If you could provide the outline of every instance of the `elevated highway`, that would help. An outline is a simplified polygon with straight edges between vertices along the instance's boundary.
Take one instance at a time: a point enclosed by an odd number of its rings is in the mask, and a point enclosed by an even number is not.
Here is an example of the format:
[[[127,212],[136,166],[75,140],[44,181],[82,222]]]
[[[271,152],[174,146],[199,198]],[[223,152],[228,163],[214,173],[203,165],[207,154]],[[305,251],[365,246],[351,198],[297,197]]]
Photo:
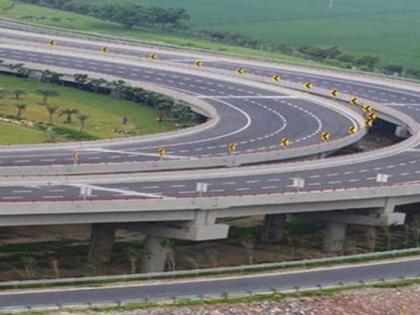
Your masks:
[[[132,229],[139,229],[151,237],[148,245],[154,253],[144,267],[162,269],[165,262],[156,239],[171,238],[194,240],[218,239],[227,237],[228,227],[219,219],[259,214],[272,215],[303,213],[314,215],[328,222],[325,245],[328,249],[338,249],[343,241],[346,224],[387,225],[404,223],[405,214],[398,211],[399,206],[419,202],[420,192],[420,131],[420,86],[414,83],[378,77],[291,65],[280,65],[199,52],[186,52],[120,43],[100,42],[72,37],[57,37],[57,47],[48,47],[48,35],[5,30],[0,36],[0,58],[10,62],[21,62],[35,68],[47,68],[66,74],[86,72],[92,77],[121,78],[134,85],[145,86],[191,102],[196,108],[211,119],[205,126],[167,136],[78,144],[7,147],[0,148],[0,171],[3,177],[0,189],[0,226],[92,223],[97,225],[121,223]],[[365,135],[365,114],[361,108],[370,104],[380,117],[397,125],[396,133],[407,139],[393,146],[361,154],[323,159],[317,159],[323,155],[355,143]],[[169,159],[156,161],[155,151],[160,146],[167,146]],[[271,164],[263,163],[311,156],[317,160]],[[81,165],[72,165],[70,154],[75,148],[81,152]],[[225,148],[229,142],[238,143],[239,151],[230,155]],[[279,147],[281,137],[291,138],[293,145],[287,149]],[[334,140],[323,144],[319,135],[327,130]],[[98,228],[98,234],[115,232],[115,226],[106,225],[104,229]],[[196,185],[199,181],[208,184],[208,191],[197,192]],[[148,61],[148,53],[157,53],[160,60]],[[296,178],[305,180],[301,188],[292,184]],[[204,61],[204,67],[194,68],[193,63],[198,60]],[[281,82],[271,82],[274,74],[281,74]],[[98,51],[106,45],[111,52],[103,55]],[[239,67],[246,69],[246,74],[240,75],[234,72]],[[350,136],[347,130],[354,125],[358,131]],[[330,92],[337,89],[342,93],[333,99]],[[309,89],[304,87],[304,82],[312,82],[315,86]],[[378,175],[386,175],[386,182],[378,182]],[[91,191],[89,195],[80,194],[86,187]],[[355,98],[358,104],[351,105],[348,101]],[[151,175],[140,171],[157,171]],[[187,168],[202,168],[192,172]]]

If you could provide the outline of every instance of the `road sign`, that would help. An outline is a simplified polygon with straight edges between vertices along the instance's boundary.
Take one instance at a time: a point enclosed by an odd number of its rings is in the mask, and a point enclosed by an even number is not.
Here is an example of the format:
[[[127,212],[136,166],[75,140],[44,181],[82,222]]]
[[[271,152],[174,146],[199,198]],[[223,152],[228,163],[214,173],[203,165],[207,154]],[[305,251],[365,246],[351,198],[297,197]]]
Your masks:
[[[158,154],[160,158],[163,158],[166,154],[166,149],[164,147],[160,147],[158,150]]]
[[[101,52],[106,53],[107,53],[111,50],[107,47],[101,47]]]
[[[389,177],[391,177],[387,174],[377,174],[376,178],[376,182],[381,183],[387,183],[389,181]]]
[[[325,142],[329,141],[331,138],[331,136],[329,132],[323,132],[321,135],[321,140]]]
[[[209,184],[207,183],[201,182],[197,182],[196,186],[196,190],[199,194],[201,198],[202,194],[202,193],[206,193],[208,190],[208,188]]]
[[[335,89],[331,91],[331,96],[336,97],[338,97],[340,94],[341,93],[337,90]]]
[[[354,105],[358,105],[359,103],[359,102],[358,98],[354,97],[349,100],[350,104]]]
[[[73,151],[72,154],[72,160],[74,164],[77,164],[79,161],[80,155],[78,151]]]
[[[156,60],[158,57],[159,56],[155,53],[151,53],[148,55],[148,59],[152,60]]]
[[[291,141],[287,138],[283,138],[284,139],[281,139],[280,143],[282,144],[280,145],[284,145],[282,146],[286,148],[290,145]]]
[[[356,126],[352,126],[348,128],[348,132],[350,135],[354,134],[358,131],[358,127]]]
[[[86,197],[91,197],[92,195],[92,187],[86,186],[87,185],[84,185],[80,186],[80,195],[84,198],[82,199],[86,199]]]
[[[367,115],[367,119],[371,120],[373,121],[377,119],[377,114],[373,112],[372,112]]]
[[[237,151],[237,144],[235,143],[230,143],[228,146],[228,151],[231,153],[233,153]]]
[[[366,119],[364,123],[366,124],[364,125],[368,128],[371,128],[373,125],[373,120],[369,119]]]
[[[304,87],[307,89],[312,89],[314,87],[314,83],[310,82],[306,82],[305,84],[304,82]]]
[[[57,41],[53,39],[51,39],[48,41],[49,45],[54,46],[58,45],[57,44]]]
[[[196,67],[202,67],[203,66],[203,62],[199,60],[197,61],[195,61],[194,64]]]
[[[246,73],[246,69],[242,68],[238,68],[236,69],[236,73],[237,73],[241,75],[245,74]]]
[[[363,107],[363,111],[367,113],[372,113],[373,111],[373,110],[372,106],[368,105],[367,105]]]
[[[273,81],[277,82],[281,80],[281,76],[277,74],[272,77]]]
[[[297,190],[301,189],[305,187],[305,179],[301,178],[291,178],[292,182],[290,186],[291,187],[296,188]]]

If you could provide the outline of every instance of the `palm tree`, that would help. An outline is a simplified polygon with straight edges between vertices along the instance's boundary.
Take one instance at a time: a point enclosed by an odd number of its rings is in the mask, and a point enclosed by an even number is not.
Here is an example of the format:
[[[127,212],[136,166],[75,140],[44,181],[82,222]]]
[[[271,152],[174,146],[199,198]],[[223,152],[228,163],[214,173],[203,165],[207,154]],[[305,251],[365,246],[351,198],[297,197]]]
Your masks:
[[[66,108],[62,110],[61,109],[59,116],[59,117],[66,116],[66,120],[65,122],[70,124],[71,122],[72,124],[72,117],[75,113],[76,114],[80,112],[76,109]]]
[[[49,124],[52,124],[53,122],[53,116],[57,111],[59,108],[59,106],[55,105],[46,105],[46,110],[48,111],[49,117]]]
[[[22,113],[27,107],[27,105],[25,104],[16,104],[15,106],[17,109],[17,113],[16,117],[19,119],[21,118],[22,114]]]
[[[83,132],[82,131],[85,125],[85,121],[88,119],[89,119],[90,116],[86,114],[81,114],[81,113],[77,115],[77,117],[79,121],[80,126],[79,128],[79,132]]]
[[[25,90],[21,89],[15,89],[13,92],[15,96],[16,101],[17,100],[20,100],[21,96],[26,94]]]
[[[57,91],[45,89],[39,89],[38,88],[37,93],[43,96],[43,100],[42,103],[43,105],[47,105],[48,101],[48,98],[51,97],[55,96],[59,96],[59,93]]]

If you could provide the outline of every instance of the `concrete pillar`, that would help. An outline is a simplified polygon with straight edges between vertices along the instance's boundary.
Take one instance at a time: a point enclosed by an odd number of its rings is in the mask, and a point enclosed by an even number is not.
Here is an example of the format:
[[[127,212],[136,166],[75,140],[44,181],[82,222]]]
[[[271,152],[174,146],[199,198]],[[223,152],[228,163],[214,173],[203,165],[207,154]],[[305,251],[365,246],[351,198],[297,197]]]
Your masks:
[[[323,249],[326,251],[338,251],[343,249],[344,242],[345,240],[346,228],[346,224],[340,223],[331,222],[327,222],[326,230],[325,231],[324,236]]]
[[[164,247],[164,239],[159,237],[155,237],[149,236],[146,240],[145,245],[145,249],[146,253],[142,261],[142,272],[146,273],[153,272],[161,272],[165,271],[166,260],[168,253],[169,249]]]
[[[408,130],[405,126],[397,126],[395,131],[395,135],[400,138],[407,138],[411,135],[410,134]]]
[[[92,224],[90,244],[89,248],[88,259],[97,258],[102,258],[105,262],[109,262],[111,260],[113,247],[115,239],[116,225],[114,224]]]
[[[260,241],[265,243],[272,242],[278,242],[282,240],[284,236],[284,224],[286,220],[286,215],[282,214],[276,214],[272,215],[266,215],[264,219],[263,229],[262,229],[260,237]]]

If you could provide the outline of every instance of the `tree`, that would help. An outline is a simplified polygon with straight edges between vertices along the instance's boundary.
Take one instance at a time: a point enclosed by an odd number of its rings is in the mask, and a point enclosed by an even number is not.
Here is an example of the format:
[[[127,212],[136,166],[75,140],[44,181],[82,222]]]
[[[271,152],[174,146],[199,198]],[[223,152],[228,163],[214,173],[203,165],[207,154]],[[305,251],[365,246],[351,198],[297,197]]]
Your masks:
[[[65,122],[71,124],[72,122],[72,116],[80,112],[76,109],[66,108],[60,111],[59,117],[66,116],[66,118]]]
[[[5,98],[8,93],[8,91],[4,89],[0,89],[0,99],[1,99]]]
[[[53,115],[58,111],[59,107],[60,106],[54,105],[46,105],[46,110],[48,111],[49,117],[49,124],[52,124],[53,122]]]
[[[22,89],[15,89],[13,92],[15,96],[16,101],[17,100],[20,100],[22,95],[25,95],[26,93],[26,91]]]
[[[402,76],[401,75],[404,70],[404,67],[402,65],[390,64],[391,65],[386,65],[384,68],[384,73],[389,75],[393,75],[397,74],[398,76]]]
[[[85,123],[87,119],[89,119],[90,116],[86,114],[79,113],[77,116],[77,117],[79,121],[79,132],[83,132],[82,131],[85,126]]]
[[[254,262],[254,252],[255,240],[255,236],[251,234],[248,234],[241,237],[241,245],[243,246],[248,257],[248,262],[251,266]]]
[[[27,105],[25,104],[16,104],[15,107],[17,108],[17,112],[16,116],[19,120],[21,118],[22,114],[22,113],[27,107]]]
[[[22,262],[24,266],[25,270],[26,277],[27,279],[31,279],[34,278],[35,274],[35,270],[37,265],[37,262],[35,258],[33,257],[29,257],[26,256],[22,257]]]
[[[48,100],[50,97],[59,96],[59,93],[57,91],[45,89],[38,89],[37,92],[38,94],[42,95],[43,98],[42,103],[43,105],[47,105],[48,104]]]
[[[131,245],[123,249],[123,251],[125,255],[128,259],[130,263],[130,270],[132,274],[136,273],[137,271],[137,265],[138,261],[141,256],[145,255],[146,251],[146,250],[143,246],[135,245]]]

